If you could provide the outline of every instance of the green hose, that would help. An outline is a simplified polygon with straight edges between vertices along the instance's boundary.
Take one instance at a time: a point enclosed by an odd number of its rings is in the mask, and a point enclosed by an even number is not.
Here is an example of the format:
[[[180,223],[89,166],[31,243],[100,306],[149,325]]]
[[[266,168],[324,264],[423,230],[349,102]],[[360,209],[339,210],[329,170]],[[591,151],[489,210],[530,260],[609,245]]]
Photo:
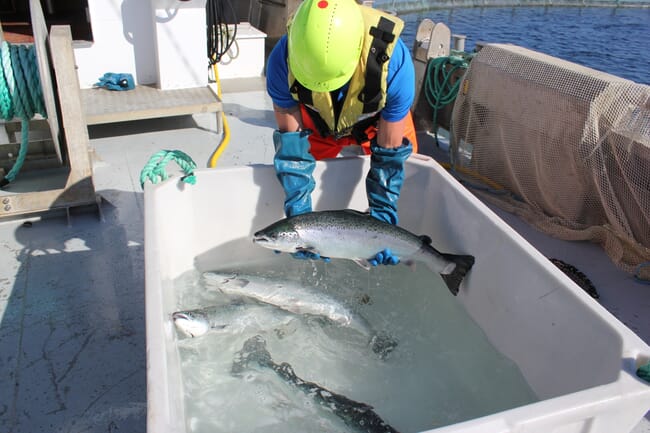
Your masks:
[[[437,123],[438,111],[455,101],[462,80],[460,78],[451,85],[451,79],[456,71],[460,69],[466,70],[469,66],[472,55],[462,52],[454,52],[449,56],[430,59],[428,63],[425,78],[425,96],[433,111],[433,121],[436,144],[438,144],[437,132],[438,128]]]

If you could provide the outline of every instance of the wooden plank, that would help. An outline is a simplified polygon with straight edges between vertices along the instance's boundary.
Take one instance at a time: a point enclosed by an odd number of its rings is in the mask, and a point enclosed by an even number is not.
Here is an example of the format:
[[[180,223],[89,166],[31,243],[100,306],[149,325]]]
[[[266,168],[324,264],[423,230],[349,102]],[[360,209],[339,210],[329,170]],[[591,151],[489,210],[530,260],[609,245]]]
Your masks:
[[[50,28],[50,47],[52,52],[56,53],[52,60],[55,72],[56,86],[58,92],[61,111],[62,126],[65,133],[65,142],[68,152],[68,158],[71,170],[70,177],[68,184],[85,180],[89,180],[92,186],[92,171],[91,162],[88,150],[89,138],[81,103],[79,82],[75,67],[75,61],[72,43],[71,31],[69,26],[55,25]]]
[[[222,103],[214,92],[209,86],[192,88],[163,90],[152,87],[141,85],[132,90],[124,91],[113,91],[102,88],[83,89],[81,92],[86,122],[88,125],[183,115],[211,112],[221,112],[223,108]]]
[[[80,206],[94,205],[99,203],[99,197],[94,194],[87,196],[88,188],[82,184],[62,189],[57,189],[45,191],[40,191],[18,194],[4,196],[0,196],[0,217],[14,217],[45,212],[58,209],[67,209]]]
[[[48,30],[39,0],[30,0],[30,11],[34,42],[44,103],[46,110],[53,142],[55,143],[55,151],[60,165],[63,161],[60,142],[62,138],[56,105],[56,101],[55,90],[52,81],[52,73],[49,60],[51,51],[48,50]]]

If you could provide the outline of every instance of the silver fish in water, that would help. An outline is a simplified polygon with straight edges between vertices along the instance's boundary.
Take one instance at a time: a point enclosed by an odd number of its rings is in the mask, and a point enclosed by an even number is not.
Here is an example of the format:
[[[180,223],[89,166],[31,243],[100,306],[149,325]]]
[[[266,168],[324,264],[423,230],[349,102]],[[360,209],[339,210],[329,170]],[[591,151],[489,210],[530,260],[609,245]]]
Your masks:
[[[296,316],[270,305],[241,302],[232,302],[227,304],[210,306],[202,308],[173,312],[172,318],[178,331],[188,337],[198,337],[209,332],[224,332],[236,334],[248,330],[254,330],[258,331],[278,328],[287,324],[293,320]]]
[[[353,329],[367,338],[374,352],[384,358],[398,345],[387,333],[374,331],[368,321],[362,316],[346,306],[344,304],[314,287],[310,287],[289,281],[281,281],[248,275],[241,275],[229,273],[209,272],[204,272],[202,277],[206,288],[219,291],[230,296],[243,297],[274,306],[292,313],[323,317],[341,326]]]
[[[366,320],[338,301],[315,288],[311,288],[288,281],[281,281],[248,275],[243,275],[231,273],[204,272],[202,277],[206,287],[210,289],[215,289],[227,295],[251,298],[260,302],[273,305],[284,310],[297,314],[305,314],[324,317],[340,325],[354,328],[363,333],[368,333],[370,327]]]
[[[452,294],[457,296],[461,282],[474,263],[474,257],[470,255],[461,255],[441,253],[431,245],[431,239],[426,236],[418,236],[403,228],[379,220],[367,214],[352,210],[336,210],[305,213],[280,220],[255,233],[253,237],[253,242],[263,247],[279,251],[292,253],[306,251],[318,254],[322,257],[350,259],[369,269],[369,261],[380,251],[388,249],[405,264],[421,262],[427,265],[429,269],[440,274]]]

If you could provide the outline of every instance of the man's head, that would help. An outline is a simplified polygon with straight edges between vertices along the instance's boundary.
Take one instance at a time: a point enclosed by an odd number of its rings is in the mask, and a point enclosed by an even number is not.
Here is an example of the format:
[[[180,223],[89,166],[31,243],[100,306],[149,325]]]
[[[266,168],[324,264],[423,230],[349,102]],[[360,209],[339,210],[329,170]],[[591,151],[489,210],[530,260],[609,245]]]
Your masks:
[[[362,13],[355,0],[304,0],[297,9],[288,28],[288,57],[291,70],[298,82],[310,90],[320,92],[333,91],[343,86],[352,76],[359,62],[363,40],[364,25]]]

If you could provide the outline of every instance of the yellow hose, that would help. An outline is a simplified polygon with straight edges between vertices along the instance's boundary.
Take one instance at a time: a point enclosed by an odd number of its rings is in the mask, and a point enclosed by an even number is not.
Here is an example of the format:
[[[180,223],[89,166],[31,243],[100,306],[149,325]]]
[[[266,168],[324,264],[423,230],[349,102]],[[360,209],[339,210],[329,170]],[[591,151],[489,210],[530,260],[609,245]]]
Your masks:
[[[221,142],[212,154],[209,160],[208,167],[213,169],[216,165],[217,161],[227,146],[229,142],[230,138],[230,130],[225,113],[223,110],[220,114],[222,117],[224,133]],[[218,74],[217,65],[213,64],[212,66],[217,87],[217,94],[220,100],[222,95],[221,90],[220,82]]]

